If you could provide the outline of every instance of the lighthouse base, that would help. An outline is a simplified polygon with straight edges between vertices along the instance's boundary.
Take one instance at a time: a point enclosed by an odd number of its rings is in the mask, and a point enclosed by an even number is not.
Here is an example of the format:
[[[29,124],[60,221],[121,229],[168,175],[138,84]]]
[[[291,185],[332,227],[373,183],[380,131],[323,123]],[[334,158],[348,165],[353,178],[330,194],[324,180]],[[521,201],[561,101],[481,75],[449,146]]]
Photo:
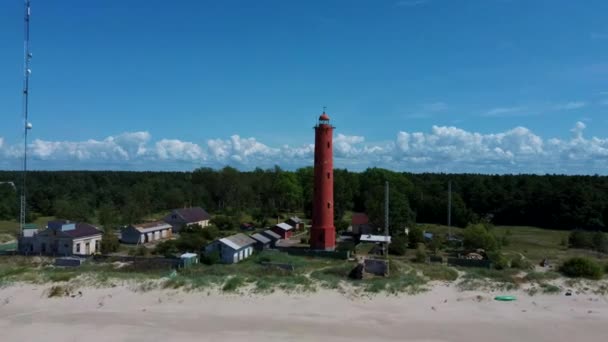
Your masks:
[[[331,226],[332,227],[315,227],[311,228],[310,235],[310,250],[334,251],[336,246],[335,231],[335,227]]]

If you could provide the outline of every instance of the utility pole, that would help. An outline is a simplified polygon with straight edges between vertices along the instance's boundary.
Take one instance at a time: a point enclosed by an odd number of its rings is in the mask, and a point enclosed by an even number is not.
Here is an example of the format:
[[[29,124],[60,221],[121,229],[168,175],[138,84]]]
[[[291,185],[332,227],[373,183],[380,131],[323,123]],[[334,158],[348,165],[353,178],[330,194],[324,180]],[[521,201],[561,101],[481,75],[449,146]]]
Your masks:
[[[449,180],[448,185],[448,216],[447,220],[449,232],[449,238],[451,241],[452,235],[451,214],[451,210],[452,194],[452,184],[451,180]]]
[[[385,183],[385,206],[384,211],[385,217],[385,242],[384,247],[385,245],[384,251],[387,262],[386,265],[386,270],[387,276],[389,273],[389,254],[388,250],[389,244],[389,183],[387,180]]]

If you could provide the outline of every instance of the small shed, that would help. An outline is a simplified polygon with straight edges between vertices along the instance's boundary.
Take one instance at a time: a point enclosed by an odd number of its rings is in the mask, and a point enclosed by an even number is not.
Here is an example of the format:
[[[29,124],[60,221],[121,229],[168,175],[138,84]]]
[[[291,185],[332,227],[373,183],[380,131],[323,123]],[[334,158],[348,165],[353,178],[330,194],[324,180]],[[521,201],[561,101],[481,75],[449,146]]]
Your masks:
[[[270,239],[270,245],[271,247],[275,247],[278,240],[279,241],[281,238],[281,236],[273,231],[269,229],[270,230],[266,230],[261,233],[263,235]]]
[[[293,233],[294,227],[284,222],[276,225],[272,228],[272,232],[273,231],[277,234],[283,239],[288,239],[292,237]]]
[[[260,251],[266,249],[270,248],[271,244],[272,241],[267,237],[259,233],[258,233],[251,235],[252,240],[253,239],[257,241],[256,242],[254,246],[256,250]]]
[[[181,255],[180,254],[180,259],[182,267],[188,267],[199,263],[198,255],[194,253],[185,253]]]
[[[164,221],[156,221],[135,225],[131,225],[121,230],[121,242],[131,244],[143,244],[172,237],[172,226]]]
[[[391,236],[378,235],[364,234],[366,235],[361,235],[360,240],[362,242],[381,243],[390,243],[391,241]]]
[[[296,216],[290,217],[286,222],[284,222],[292,226],[296,230],[304,229],[305,225],[303,220]]]
[[[219,239],[208,245],[205,249],[205,253],[210,253],[219,252],[220,262],[228,264],[236,263],[249,257],[253,254],[255,242],[257,241],[244,234],[241,233]]]

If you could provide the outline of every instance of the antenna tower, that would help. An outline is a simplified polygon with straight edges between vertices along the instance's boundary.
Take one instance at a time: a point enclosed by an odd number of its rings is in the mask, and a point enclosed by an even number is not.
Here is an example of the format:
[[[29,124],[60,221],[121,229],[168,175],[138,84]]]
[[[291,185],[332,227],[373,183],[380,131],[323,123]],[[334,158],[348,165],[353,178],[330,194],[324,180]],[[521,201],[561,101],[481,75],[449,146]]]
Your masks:
[[[23,157],[22,185],[20,201],[20,233],[23,234],[23,230],[25,226],[27,205],[26,197],[27,153],[27,140],[28,132],[32,127],[28,120],[29,100],[29,80],[31,72],[30,63],[32,56],[30,49],[30,19],[31,13],[30,4],[30,0],[25,0],[24,27],[24,73],[23,96],[23,107],[24,127],[23,146],[24,150]]]

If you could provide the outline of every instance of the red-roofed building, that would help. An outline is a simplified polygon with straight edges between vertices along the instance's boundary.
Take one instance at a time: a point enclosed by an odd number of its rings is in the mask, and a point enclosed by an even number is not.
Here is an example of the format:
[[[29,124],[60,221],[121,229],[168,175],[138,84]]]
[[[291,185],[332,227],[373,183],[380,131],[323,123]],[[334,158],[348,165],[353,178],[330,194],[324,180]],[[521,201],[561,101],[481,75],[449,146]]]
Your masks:
[[[364,213],[353,213],[351,222],[352,230],[352,234],[372,234],[375,230],[369,221],[369,217]]]

